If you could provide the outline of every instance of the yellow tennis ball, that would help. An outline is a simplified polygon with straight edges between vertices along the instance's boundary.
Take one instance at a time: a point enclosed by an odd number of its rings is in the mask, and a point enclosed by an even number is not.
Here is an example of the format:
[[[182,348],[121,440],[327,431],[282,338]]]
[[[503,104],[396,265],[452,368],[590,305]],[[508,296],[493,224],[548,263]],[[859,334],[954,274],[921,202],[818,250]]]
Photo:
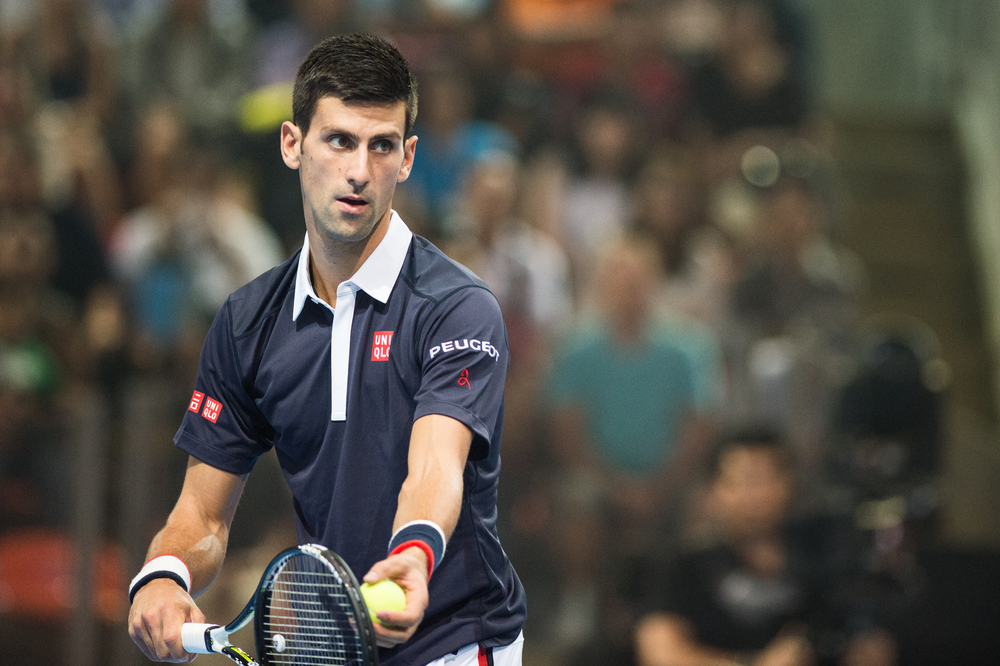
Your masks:
[[[372,621],[377,623],[376,613],[383,611],[400,611],[406,609],[406,596],[404,590],[396,583],[388,579],[384,579],[372,584],[364,583],[360,586],[361,593],[369,612]]]

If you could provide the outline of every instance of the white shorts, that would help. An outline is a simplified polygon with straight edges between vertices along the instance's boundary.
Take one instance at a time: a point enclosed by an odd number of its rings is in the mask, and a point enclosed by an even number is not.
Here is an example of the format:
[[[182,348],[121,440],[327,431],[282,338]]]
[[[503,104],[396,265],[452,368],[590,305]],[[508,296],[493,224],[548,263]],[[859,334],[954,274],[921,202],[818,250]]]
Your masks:
[[[469,645],[456,652],[430,662],[427,666],[521,666],[522,662],[523,631],[512,644],[496,648],[483,648],[476,644]]]

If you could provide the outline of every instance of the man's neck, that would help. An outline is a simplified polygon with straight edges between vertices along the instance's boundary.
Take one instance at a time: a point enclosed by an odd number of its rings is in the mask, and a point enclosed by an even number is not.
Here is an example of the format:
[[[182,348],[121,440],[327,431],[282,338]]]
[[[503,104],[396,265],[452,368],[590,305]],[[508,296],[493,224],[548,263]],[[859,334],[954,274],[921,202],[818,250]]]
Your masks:
[[[340,284],[352,277],[371,255],[384,238],[388,230],[391,214],[391,209],[367,238],[359,241],[349,242],[329,237],[317,232],[309,231],[310,255],[309,259],[310,275],[313,287],[318,297],[336,309],[337,289]]]
[[[646,342],[647,321],[644,316],[619,315],[612,317],[612,331],[615,341],[622,347],[628,348],[633,347],[640,346]]]
[[[786,565],[786,554],[784,540],[779,533],[762,533],[742,538],[732,544],[746,566],[757,574],[766,577],[773,577],[781,575]]]

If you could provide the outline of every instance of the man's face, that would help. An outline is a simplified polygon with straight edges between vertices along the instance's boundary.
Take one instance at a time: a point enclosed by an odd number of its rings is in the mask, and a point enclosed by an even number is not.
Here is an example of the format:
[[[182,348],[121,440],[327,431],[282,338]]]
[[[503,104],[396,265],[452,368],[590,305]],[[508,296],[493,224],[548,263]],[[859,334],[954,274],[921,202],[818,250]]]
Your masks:
[[[778,452],[771,448],[754,448],[736,447],[723,455],[718,476],[713,485],[712,490],[718,515],[731,537],[746,538],[766,536],[779,530],[787,518],[791,493],[791,480]]]
[[[369,238],[382,220],[387,221],[396,184],[408,178],[413,162],[416,136],[404,140],[405,106],[402,101],[385,105],[345,103],[337,97],[327,96],[319,100],[307,133],[304,137],[297,126],[287,122],[282,126],[282,156],[287,166],[299,170],[307,229],[320,241],[356,242]]]

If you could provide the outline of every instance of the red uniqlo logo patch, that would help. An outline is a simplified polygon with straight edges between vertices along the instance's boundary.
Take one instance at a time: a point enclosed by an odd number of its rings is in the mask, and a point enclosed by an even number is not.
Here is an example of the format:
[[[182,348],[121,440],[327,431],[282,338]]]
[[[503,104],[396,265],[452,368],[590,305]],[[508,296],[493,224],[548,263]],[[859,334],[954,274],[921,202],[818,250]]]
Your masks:
[[[194,391],[188,408],[190,412],[191,411],[196,413],[200,410],[204,394],[198,391]]]
[[[393,332],[391,331],[379,331],[374,333],[371,360],[374,361],[388,361],[390,348]]]
[[[205,401],[205,406],[202,412],[202,416],[214,423],[216,422],[220,414],[223,405],[219,402],[209,397],[207,397]]]

